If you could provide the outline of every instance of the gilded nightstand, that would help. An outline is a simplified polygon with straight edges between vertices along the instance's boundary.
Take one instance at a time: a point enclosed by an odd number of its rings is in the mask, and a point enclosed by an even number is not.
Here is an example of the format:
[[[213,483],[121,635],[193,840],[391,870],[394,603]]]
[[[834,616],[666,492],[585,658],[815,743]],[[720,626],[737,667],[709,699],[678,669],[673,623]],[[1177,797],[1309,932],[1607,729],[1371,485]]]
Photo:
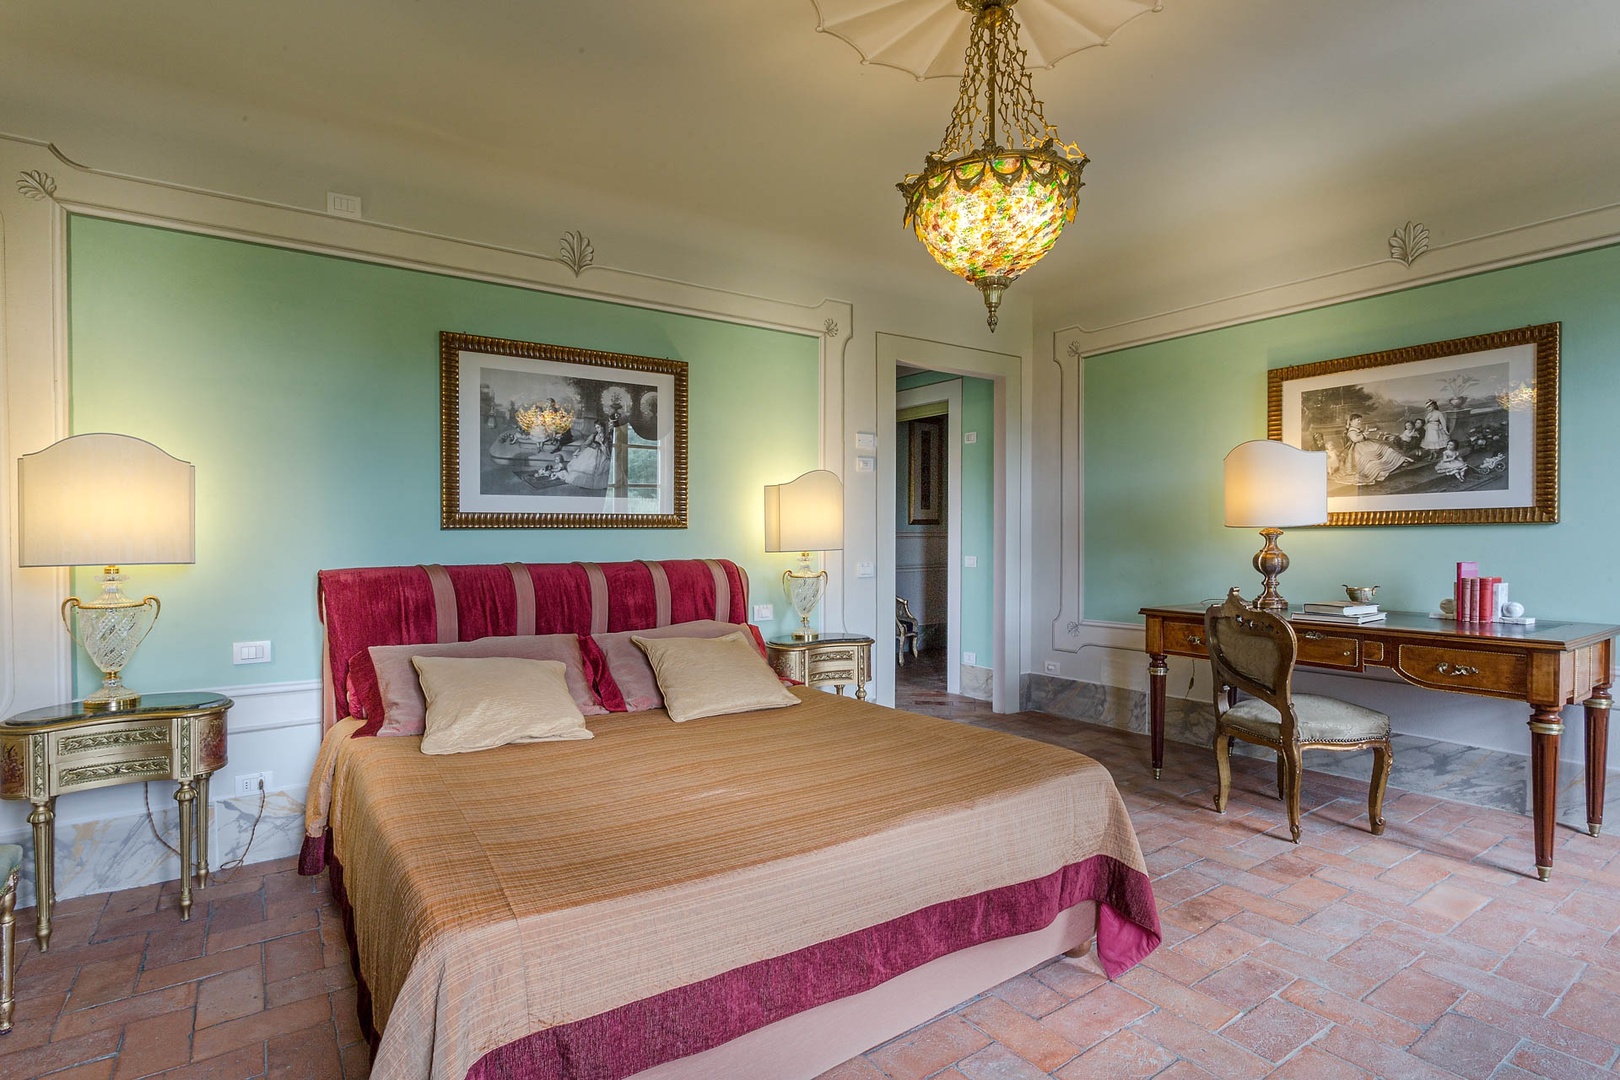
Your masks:
[[[179,808],[182,867],[180,907],[182,919],[190,919],[193,873],[204,886],[208,877],[207,829],[209,777],[226,763],[226,712],[234,703],[228,698],[210,693],[143,694],[138,707],[112,712],[86,713],[78,702],[17,714],[0,723],[0,798],[31,802],[38,907],[36,937],[41,953],[48,948],[54,899],[54,809],[57,795],[141,781],[172,780],[179,782],[174,796]]]
[[[831,634],[807,641],[790,638],[771,638],[767,643],[769,661],[778,675],[796,680],[812,687],[833,686],[841,696],[845,685],[854,685],[856,699],[866,700],[866,683],[871,676],[871,649],[875,640],[867,636]]]

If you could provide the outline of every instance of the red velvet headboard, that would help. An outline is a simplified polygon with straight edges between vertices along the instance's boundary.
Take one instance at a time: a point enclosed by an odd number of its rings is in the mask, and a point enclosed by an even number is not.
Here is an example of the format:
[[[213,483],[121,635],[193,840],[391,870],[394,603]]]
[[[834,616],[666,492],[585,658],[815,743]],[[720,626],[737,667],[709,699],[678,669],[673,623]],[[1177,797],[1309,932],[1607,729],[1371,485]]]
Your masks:
[[[373,645],[429,643],[525,633],[579,633],[644,629],[675,622],[709,619],[741,623],[748,620],[748,580],[742,569],[727,559],[644,562],[371,567],[319,571],[318,609],[325,628],[323,708],[327,725],[349,714],[345,688],[350,658]],[[524,580],[532,586],[532,598],[524,597],[518,586]]]

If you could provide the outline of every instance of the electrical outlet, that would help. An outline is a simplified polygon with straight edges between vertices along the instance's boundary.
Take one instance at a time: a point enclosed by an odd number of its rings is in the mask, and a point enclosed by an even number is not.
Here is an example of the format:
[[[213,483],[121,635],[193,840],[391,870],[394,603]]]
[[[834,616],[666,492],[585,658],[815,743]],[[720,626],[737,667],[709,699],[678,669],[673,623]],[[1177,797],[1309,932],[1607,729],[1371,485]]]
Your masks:
[[[978,564],[976,555],[968,555],[963,558],[964,567],[969,568],[976,568]]]
[[[875,578],[875,563],[867,561],[862,561],[857,563],[857,568],[856,577],[859,579],[866,579]]]
[[[871,456],[858,456],[856,459],[856,473],[871,473],[875,472],[876,458]]]
[[[240,796],[246,796],[257,795],[261,790],[269,791],[271,786],[271,772],[262,772],[260,773],[238,774],[235,778],[235,795]]]
[[[775,620],[773,604],[753,604],[753,622],[758,623],[771,622]]]
[[[1047,675],[1060,675],[1060,663],[1056,661],[1048,661],[1044,663],[1044,670]]]
[[[873,451],[877,450],[877,435],[873,432],[857,432],[855,439],[855,446],[856,450]]]
[[[273,657],[271,641],[258,641],[256,642],[236,642],[232,644],[233,665],[269,663]]]
[[[971,666],[976,666],[976,652],[964,651],[962,654],[962,660],[963,664]]]

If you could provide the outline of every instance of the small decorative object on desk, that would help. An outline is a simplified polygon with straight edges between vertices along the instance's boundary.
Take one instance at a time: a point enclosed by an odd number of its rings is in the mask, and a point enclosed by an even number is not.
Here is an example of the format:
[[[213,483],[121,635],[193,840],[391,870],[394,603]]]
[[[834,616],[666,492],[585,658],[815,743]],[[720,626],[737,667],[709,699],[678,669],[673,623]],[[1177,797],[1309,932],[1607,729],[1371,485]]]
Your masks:
[[[1351,602],[1364,605],[1373,603],[1375,595],[1380,586],[1376,585],[1370,586],[1358,586],[1342,585]]]
[[[1302,605],[1302,611],[1311,614],[1325,614],[1345,616],[1359,616],[1377,614],[1380,610],[1378,605],[1370,603],[1359,603],[1351,601],[1325,601],[1321,602],[1308,602]]]
[[[1387,614],[1377,610],[1367,613],[1349,615],[1306,610],[1292,613],[1289,617],[1291,621],[1346,625],[1363,625],[1385,621]]]

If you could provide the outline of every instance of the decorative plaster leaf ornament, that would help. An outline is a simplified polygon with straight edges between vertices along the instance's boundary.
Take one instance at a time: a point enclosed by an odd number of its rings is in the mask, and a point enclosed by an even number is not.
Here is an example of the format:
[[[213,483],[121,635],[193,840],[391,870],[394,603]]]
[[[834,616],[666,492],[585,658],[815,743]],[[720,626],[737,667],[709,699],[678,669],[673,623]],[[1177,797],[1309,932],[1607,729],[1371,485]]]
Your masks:
[[[1388,242],[1391,259],[1400,261],[1408,267],[1429,250],[1429,232],[1423,224],[1408,221],[1403,228],[1397,229],[1390,237]]]
[[[561,259],[577,277],[594,262],[594,249],[589,239],[582,232],[575,230],[563,234],[560,245]]]
[[[828,318],[824,324],[824,334],[829,338],[836,338],[840,332],[840,328],[838,322],[834,319]]]
[[[48,199],[54,200],[56,189],[56,183],[50,175],[38,170],[23,171],[15,185],[19,193],[25,197],[33,200]]]

